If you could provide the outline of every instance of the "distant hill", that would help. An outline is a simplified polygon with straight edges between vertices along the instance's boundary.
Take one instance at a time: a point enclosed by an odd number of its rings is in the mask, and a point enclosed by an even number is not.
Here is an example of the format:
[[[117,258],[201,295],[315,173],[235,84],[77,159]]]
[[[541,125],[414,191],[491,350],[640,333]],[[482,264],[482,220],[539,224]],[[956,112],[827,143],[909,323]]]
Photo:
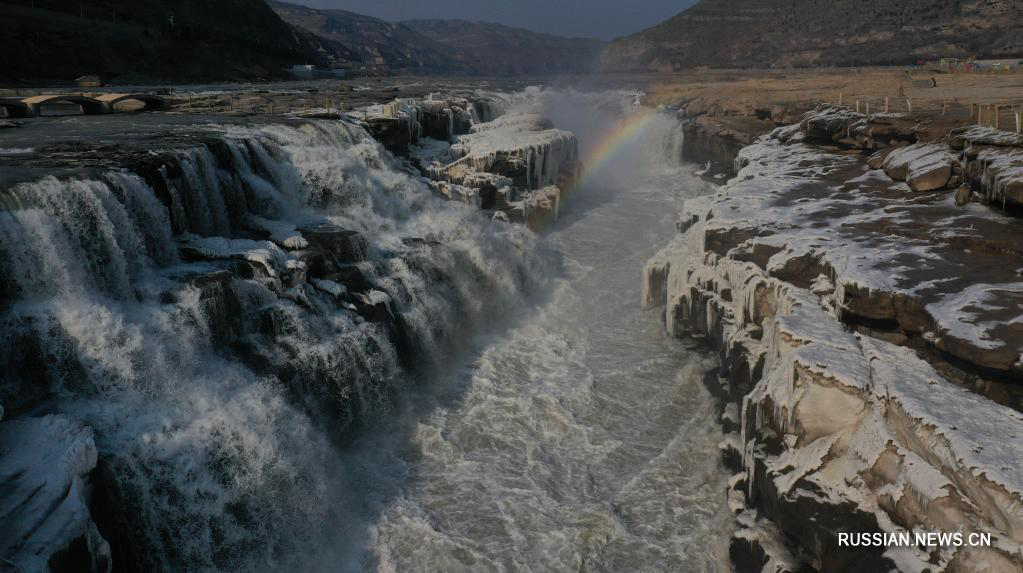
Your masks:
[[[0,0],[0,83],[68,82],[79,76],[96,74],[116,82],[239,80],[289,78],[291,65],[312,63],[388,72],[452,74],[509,75],[588,72],[594,67],[603,43],[596,40],[569,39],[493,24],[452,21],[390,22],[341,10],[318,10],[295,4],[262,0]]]
[[[283,20],[310,33],[333,42],[356,54],[354,62],[369,65],[381,65],[393,70],[414,72],[465,73],[487,75],[522,75],[589,72],[595,68],[603,43],[598,40],[564,38],[496,24],[471,22],[459,20],[413,20],[401,22],[390,22],[342,10],[315,9],[300,5],[271,0],[270,4]]]
[[[298,28],[331,42],[334,49],[329,51],[337,58],[372,66],[383,66],[395,70],[447,73],[454,72],[471,72],[469,68],[455,59],[444,46],[420,34],[404,24],[388,22],[380,19],[342,10],[315,9],[301,5],[270,0],[269,4],[282,20]]]
[[[0,0],[0,53],[5,57],[0,72],[0,80],[70,80],[80,75],[92,74],[133,79],[159,78],[180,80],[269,78],[280,75],[293,63],[307,60],[314,46],[284,22],[261,0],[86,0],[34,0],[35,9],[25,0]]]
[[[973,56],[995,58],[1023,56],[1023,2],[1017,0],[747,0],[703,0],[661,24],[633,35],[612,41],[601,54],[601,69],[609,71],[640,70],[668,70],[706,65],[716,67],[765,67],[906,64],[929,58]]]
[[[472,22],[461,20],[411,20],[402,22],[419,33],[444,45],[456,60],[466,64],[479,73],[498,75],[536,75],[562,73],[587,73],[595,69],[604,42],[593,39],[560,37],[502,25],[494,23]]]

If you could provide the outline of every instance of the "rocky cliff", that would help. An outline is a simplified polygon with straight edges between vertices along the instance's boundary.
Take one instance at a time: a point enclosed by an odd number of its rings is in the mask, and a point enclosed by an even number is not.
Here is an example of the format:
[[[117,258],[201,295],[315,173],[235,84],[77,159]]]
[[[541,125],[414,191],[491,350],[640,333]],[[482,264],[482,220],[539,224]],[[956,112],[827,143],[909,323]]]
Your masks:
[[[602,53],[601,64],[604,70],[654,70],[663,71],[700,66],[725,67],[766,67],[909,64],[919,60],[949,56],[971,56],[1001,58],[1023,56],[1023,34],[1016,24],[1023,16],[1023,6],[1012,0],[965,0],[886,2],[880,0],[819,2],[811,0],[703,0],[678,15],[652,28],[612,42]]]
[[[737,471],[728,496],[741,526],[732,544],[732,556],[739,571],[1018,571],[1023,564],[1020,504],[1023,485],[1017,436],[1023,432],[1020,359],[1023,335],[1015,318],[1022,289],[1018,275],[1018,221],[979,203],[1010,206],[1018,181],[1019,138],[984,128],[937,129],[911,114],[860,115],[846,108],[822,106],[795,125],[777,129],[738,152],[738,174],[714,196],[688,201],[678,223],[679,236],[647,265],[643,294],[646,305],[665,304],[668,332],[704,335],[720,349],[721,371],[707,382],[723,399],[722,424],[735,432],[720,445],[727,464]],[[842,547],[839,532],[913,533],[934,531],[991,534],[991,546]]]

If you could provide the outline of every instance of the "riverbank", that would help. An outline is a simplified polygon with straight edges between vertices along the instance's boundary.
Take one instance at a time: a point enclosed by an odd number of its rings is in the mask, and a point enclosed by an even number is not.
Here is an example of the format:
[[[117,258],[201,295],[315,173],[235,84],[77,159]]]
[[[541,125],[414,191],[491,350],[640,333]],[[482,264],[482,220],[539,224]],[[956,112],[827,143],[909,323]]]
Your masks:
[[[1015,132],[1017,112],[1023,111],[1023,99],[1017,90],[1023,76],[1018,72],[988,73],[946,73],[942,70],[911,67],[781,69],[777,70],[702,70],[642,77],[622,75],[621,80],[645,81],[645,104],[680,110],[687,136],[686,158],[709,166],[710,174],[734,175],[733,160],[738,151],[772,129],[800,122],[803,114],[821,103],[842,104],[865,114],[883,112],[903,113],[911,111],[932,122],[938,118],[950,127],[980,124]]]
[[[771,111],[768,102],[745,107],[721,95],[719,100],[699,95],[683,102],[679,117],[692,139],[685,146],[692,159],[717,161],[719,173],[736,175],[713,197],[688,201],[671,244],[648,264],[644,277],[645,302],[665,306],[668,333],[704,336],[720,350],[722,385],[709,381],[726,401],[720,422],[734,432],[722,445],[724,459],[736,472],[729,495],[741,527],[732,544],[733,562],[743,571],[864,570],[1017,571],[1023,561],[1020,547],[1021,453],[1010,436],[1020,435],[1020,361],[1023,339],[1016,317],[1023,291],[1018,274],[1020,223],[1014,216],[1021,139],[938,108],[866,115],[850,107],[818,106],[802,115],[809,102],[794,102]],[[991,533],[991,547],[851,548],[838,544],[839,532],[959,531]],[[750,127],[737,135],[730,120]]]

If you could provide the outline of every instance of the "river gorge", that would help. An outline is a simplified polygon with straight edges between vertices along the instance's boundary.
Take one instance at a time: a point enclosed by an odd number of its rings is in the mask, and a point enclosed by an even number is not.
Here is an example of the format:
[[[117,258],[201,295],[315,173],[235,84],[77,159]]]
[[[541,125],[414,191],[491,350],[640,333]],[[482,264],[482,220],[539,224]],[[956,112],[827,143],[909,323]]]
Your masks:
[[[40,571],[1012,571],[1020,564],[1022,476],[1018,468],[1020,329],[1015,237],[1019,139],[982,128],[936,127],[910,114],[867,114],[823,104],[741,146],[719,134],[696,101],[677,109],[651,109],[635,89],[499,86],[466,81],[413,97],[383,98],[346,111],[326,107],[267,117],[189,113],[40,117],[0,131],[0,503],[2,567],[26,573]],[[966,529],[991,533],[990,547],[850,550],[836,544],[838,533]]]

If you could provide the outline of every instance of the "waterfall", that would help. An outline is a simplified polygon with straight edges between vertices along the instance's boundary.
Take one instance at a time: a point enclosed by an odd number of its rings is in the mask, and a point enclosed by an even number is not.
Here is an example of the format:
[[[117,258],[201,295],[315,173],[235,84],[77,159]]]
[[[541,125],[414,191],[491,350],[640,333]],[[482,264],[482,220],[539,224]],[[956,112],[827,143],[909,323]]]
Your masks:
[[[662,132],[659,146],[656,151],[667,166],[680,166],[683,162],[683,158],[684,132],[681,124],[671,115],[665,117],[665,121],[658,124],[659,128]]]
[[[627,160],[617,162],[617,169],[627,168],[629,180],[641,176],[650,169],[672,168],[681,166],[684,135],[681,125],[672,114],[643,107],[641,103],[642,93],[632,90],[586,91],[571,89],[558,90],[535,88],[527,89],[502,99],[505,112],[534,113],[548,119],[557,127],[571,132],[576,135],[581,143],[581,155],[584,161],[592,157],[593,147],[617,132],[607,127],[631,116],[645,117],[656,114],[656,121],[650,121],[626,140],[616,141],[615,152]]]
[[[94,429],[100,460],[95,476],[96,520],[114,549],[114,562],[129,570],[310,570],[330,562],[324,551],[349,532],[334,477],[345,472],[333,451],[357,429],[388,411],[395,395],[417,379],[414,374],[437,365],[485,319],[508,314],[537,288],[551,262],[532,234],[518,226],[490,223],[476,208],[435,198],[423,180],[408,173],[358,125],[322,122],[201,128],[203,145],[190,150],[163,154],[128,171],[112,171],[96,177],[45,178],[6,190],[0,213],[0,353],[0,400],[7,418],[47,411],[79,418]]]

